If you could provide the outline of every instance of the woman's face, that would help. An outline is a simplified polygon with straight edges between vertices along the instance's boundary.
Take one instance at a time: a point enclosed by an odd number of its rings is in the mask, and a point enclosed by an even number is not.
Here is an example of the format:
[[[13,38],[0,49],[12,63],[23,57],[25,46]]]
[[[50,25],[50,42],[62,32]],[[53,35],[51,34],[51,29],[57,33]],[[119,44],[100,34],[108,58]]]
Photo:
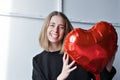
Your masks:
[[[48,39],[50,42],[51,43],[58,43],[56,44],[60,43],[63,38],[65,31],[65,23],[62,17],[58,16],[53,16],[50,21],[47,31],[47,35]]]

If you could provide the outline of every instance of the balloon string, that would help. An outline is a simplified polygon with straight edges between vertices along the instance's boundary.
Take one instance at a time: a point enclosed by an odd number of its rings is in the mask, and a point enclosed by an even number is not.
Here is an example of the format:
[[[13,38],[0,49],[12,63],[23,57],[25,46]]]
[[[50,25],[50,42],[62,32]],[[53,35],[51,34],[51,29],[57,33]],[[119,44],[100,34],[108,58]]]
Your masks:
[[[94,74],[95,78],[95,80],[102,80],[100,78],[100,74]]]

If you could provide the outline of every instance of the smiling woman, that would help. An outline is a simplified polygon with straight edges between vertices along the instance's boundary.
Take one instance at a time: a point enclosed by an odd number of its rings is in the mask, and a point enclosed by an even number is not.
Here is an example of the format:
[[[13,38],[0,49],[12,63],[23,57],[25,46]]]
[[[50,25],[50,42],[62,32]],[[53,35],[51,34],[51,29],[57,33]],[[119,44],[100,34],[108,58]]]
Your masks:
[[[41,26],[46,16],[50,12],[56,10],[60,11],[66,14],[74,26],[75,27],[84,27],[82,28],[87,29],[94,23],[94,19],[86,15],[91,15],[86,12],[84,14],[83,11],[87,11],[89,6],[91,9],[90,3],[92,6],[96,6],[92,9],[97,13],[102,14],[104,15],[104,11],[101,11],[102,10],[106,9],[108,2],[108,6],[111,5],[115,5],[107,8],[111,9],[112,11],[112,7],[114,8],[112,12],[114,14],[110,16],[113,18],[107,17],[110,19],[116,19],[114,21],[118,20],[116,18],[120,12],[120,11],[116,6],[119,6],[119,9],[120,9],[120,5],[119,5],[120,1],[120,0],[116,0],[107,2],[109,0],[94,0],[87,3],[87,0],[79,0],[75,1],[65,0],[52,0],[51,2],[48,0],[0,0],[0,80],[31,80],[32,70],[32,60],[33,56],[42,51],[41,47],[40,49],[38,39],[40,29],[41,31]],[[117,68],[117,73],[114,79],[112,80],[119,80],[120,71],[119,56],[120,58],[119,54],[117,54],[115,64],[116,70]],[[107,4],[105,6],[103,9],[104,6],[100,6],[100,11],[95,11],[96,9],[98,10],[97,6],[95,5],[93,5],[97,3],[102,1],[105,4],[98,4],[101,5]],[[120,27],[115,27],[119,33],[120,35]],[[105,14],[112,14],[108,11],[105,11]],[[82,21],[82,19],[87,19],[85,18],[90,18],[88,20],[85,20]],[[57,59],[57,55],[55,53],[55,59]],[[118,53],[120,52],[120,48],[118,51]],[[91,10],[90,13],[93,11],[90,9],[88,10]],[[56,35],[52,35],[55,37],[56,37]],[[45,40],[42,42],[45,43]],[[53,62],[55,61],[53,58]],[[52,72],[54,71],[50,71],[48,72]],[[74,79],[72,80],[76,80],[78,79]],[[89,20],[90,19],[92,19],[93,20]],[[86,21],[87,21],[89,22],[87,23]],[[74,41],[74,39],[71,40]],[[54,67],[53,64],[52,67]],[[118,11],[119,11],[119,12],[115,12]],[[103,17],[104,18],[107,16]],[[97,19],[99,18],[94,18]],[[62,3],[63,1],[63,5]],[[78,19],[79,17],[79,21]]]

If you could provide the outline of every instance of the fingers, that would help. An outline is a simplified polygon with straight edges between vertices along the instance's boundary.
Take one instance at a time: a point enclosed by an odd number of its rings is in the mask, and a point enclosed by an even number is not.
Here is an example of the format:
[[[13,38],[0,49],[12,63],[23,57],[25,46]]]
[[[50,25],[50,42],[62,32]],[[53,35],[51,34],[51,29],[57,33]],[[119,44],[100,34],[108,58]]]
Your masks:
[[[63,58],[63,63],[67,65],[69,61],[69,57],[65,52]]]
[[[75,63],[75,61],[72,61],[69,65],[69,67],[72,67]]]
[[[69,71],[70,72],[71,72],[77,68],[77,66],[72,67]]]
[[[63,56],[63,61],[65,61],[65,58],[67,54],[65,52]]]
[[[58,77],[59,79],[62,75],[62,80],[64,80],[68,77],[71,72],[77,68],[77,66],[74,66],[75,62],[76,61],[72,61],[69,65],[69,56],[65,53],[64,52],[63,59],[63,66],[62,71]]]
[[[65,53],[63,57],[63,65],[67,67],[65,68],[68,68],[70,72],[76,69],[77,67],[78,66],[74,66],[75,62],[76,61],[73,61],[69,64],[68,65],[69,60],[69,56]]]
[[[73,66],[75,63],[75,61],[73,61],[68,65],[69,69],[70,72],[76,69],[77,67],[78,66]]]

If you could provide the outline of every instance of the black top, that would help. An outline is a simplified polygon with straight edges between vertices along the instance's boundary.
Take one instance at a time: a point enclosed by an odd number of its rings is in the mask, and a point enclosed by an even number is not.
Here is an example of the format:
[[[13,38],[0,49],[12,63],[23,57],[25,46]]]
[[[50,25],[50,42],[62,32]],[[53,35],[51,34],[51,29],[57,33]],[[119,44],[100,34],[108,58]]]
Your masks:
[[[61,73],[62,69],[63,62],[62,60],[63,54],[59,54],[59,51],[51,52],[43,51],[43,52],[37,55],[33,58],[33,67],[32,80],[57,80],[58,75]],[[78,65],[77,69],[76,69],[70,73],[70,74],[66,80],[90,80],[95,77],[90,73],[86,71],[79,66]],[[112,80],[112,79],[116,72],[116,69],[113,67],[111,71],[112,72],[108,72],[106,69],[106,67],[100,74],[101,80]]]

